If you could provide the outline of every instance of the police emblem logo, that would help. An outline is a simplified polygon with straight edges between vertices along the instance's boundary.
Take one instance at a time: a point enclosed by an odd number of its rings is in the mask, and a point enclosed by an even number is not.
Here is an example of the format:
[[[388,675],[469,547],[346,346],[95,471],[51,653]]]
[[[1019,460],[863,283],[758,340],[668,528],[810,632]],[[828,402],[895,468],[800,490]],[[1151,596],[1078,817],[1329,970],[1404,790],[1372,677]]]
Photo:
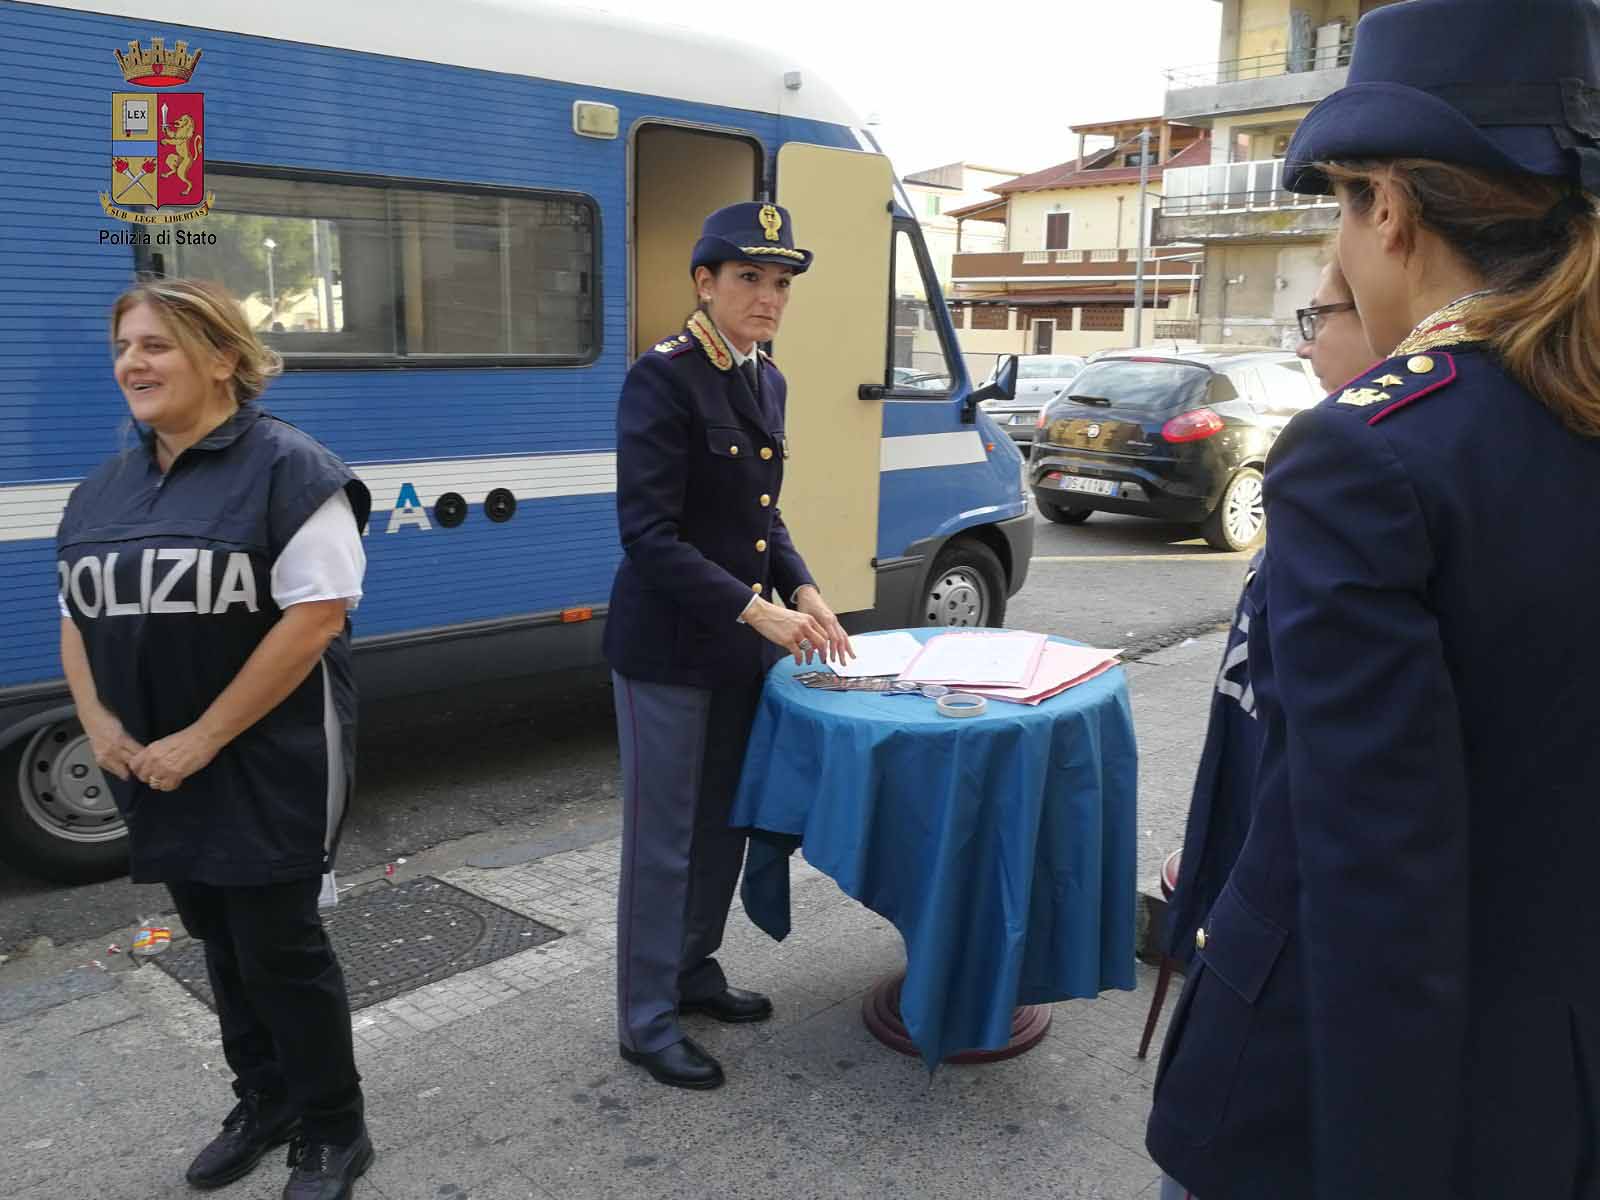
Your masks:
[[[169,48],[162,37],[152,37],[148,50],[133,40],[127,52],[113,50],[126,82],[146,90],[113,92],[112,99],[110,190],[99,197],[107,215],[138,224],[168,224],[205,216],[215,199],[204,190],[205,124],[204,93],[159,91],[189,82],[203,53],[181,40]],[[159,212],[165,208],[185,211]]]
[[[766,204],[760,210],[758,219],[765,232],[766,241],[775,242],[780,241],[780,231],[782,227],[782,215],[774,205]]]

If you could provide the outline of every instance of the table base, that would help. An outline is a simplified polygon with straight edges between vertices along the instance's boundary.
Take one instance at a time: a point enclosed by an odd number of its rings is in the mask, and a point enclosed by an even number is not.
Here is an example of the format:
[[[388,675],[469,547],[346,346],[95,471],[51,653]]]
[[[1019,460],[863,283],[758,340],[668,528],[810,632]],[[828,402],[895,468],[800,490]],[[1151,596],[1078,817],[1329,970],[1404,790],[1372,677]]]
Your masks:
[[[881,981],[869,991],[863,1002],[863,1022],[872,1034],[890,1048],[912,1057],[921,1057],[901,1018],[900,997],[905,976],[903,971]],[[951,1065],[978,1064],[1006,1060],[1028,1051],[1044,1038],[1052,1022],[1052,1009],[1048,1004],[1017,1007],[1013,1016],[1011,1038],[1006,1046],[991,1050],[966,1050],[943,1060]]]

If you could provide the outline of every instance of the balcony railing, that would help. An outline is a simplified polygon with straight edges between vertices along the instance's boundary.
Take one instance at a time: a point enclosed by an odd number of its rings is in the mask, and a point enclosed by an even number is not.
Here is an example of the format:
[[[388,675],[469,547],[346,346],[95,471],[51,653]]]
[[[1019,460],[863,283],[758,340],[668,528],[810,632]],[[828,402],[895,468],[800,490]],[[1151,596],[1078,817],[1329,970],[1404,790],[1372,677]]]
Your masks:
[[[1168,69],[1165,73],[1169,90],[1204,87],[1313,71],[1334,69],[1349,66],[1353,38],[1333,44],[1277,51],[1267,54]]]
[[[1092,277],[1135,273],[1138,256],[1137,249],[1119,248],[1075,250],[1047,249],[1016,251],[963,251],[952,256],[952,273],[955,278],[1008,276],[1023,277],[1037,276],[1055,279],[1069,279],[1075,276]],[[1146,251],[1147,269],[1154,270],[1156,261],[1183,257],[1186,252],[1178,248],[1150,247]],[[1171,270],[1184,268],[1170,264],[1164,269]]]
[[[1314,208],[1336,205],[1333,197],[1301,195],[1283,189],[1284,159],[1274,159],[1169,169],[1164,174],[1160,208],[1162,216],[1188,216],[1201,214]]]

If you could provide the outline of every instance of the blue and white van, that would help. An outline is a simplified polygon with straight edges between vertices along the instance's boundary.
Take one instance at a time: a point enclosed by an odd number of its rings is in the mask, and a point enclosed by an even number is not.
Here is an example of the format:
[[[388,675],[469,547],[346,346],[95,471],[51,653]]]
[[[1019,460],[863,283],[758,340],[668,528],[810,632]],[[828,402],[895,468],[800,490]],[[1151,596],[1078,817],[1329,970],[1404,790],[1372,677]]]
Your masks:
[[[72,711],[59,667],[53,536],[70,489],[132,434],[109,364],[108,305],[139,271],[221,279],[287,362],[263,404],[325,442],[364,477],[375,498],[356,648],[364,696],[395,694],[599,662],[599,628],[620,551],[615,520],[615,401],[630,361],[681,324],[694,302],[686,260],[704,214],[733,201],[770,197],[787,206],[818,263],[800,282],[772,354],[791,383],[785,517],[829,600],[855,630],[929,623],[997,625],[1027,571],[1033,531],[1016,448],[975,404],[1014,385],[1014,367],[975,394],[915,221],[887,162],[825,82],[767,49],[533,1],[217,0],[185,7],[140,0],[0,4],[0,90],[17,154],[0,246],[0,853],[38,873],[83,880],[119,871],[125,835]],[[896,390],[892,368],[933,350],[945,357],[948,391]]]

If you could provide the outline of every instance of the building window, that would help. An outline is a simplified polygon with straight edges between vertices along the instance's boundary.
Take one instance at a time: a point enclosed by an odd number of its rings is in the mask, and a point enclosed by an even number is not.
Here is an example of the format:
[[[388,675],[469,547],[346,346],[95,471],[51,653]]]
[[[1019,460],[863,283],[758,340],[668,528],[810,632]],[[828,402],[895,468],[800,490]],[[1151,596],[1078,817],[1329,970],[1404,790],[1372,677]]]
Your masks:
[[[1079,327],[1083,331],[1112,332],[1122,332],[1125,324],[1125,315],[1129,310],[1121,307],[1104,305],[1083,306]]]
[[[1156,151],[1152,150],[1147,152],[1136,151],[1124,155],[1122,164],[1123,168],[1137,168],[1147,162],[1153,166],[1156,161]]]
[[[215,236],[172,246],[147,264],[167,275],[219,280],[240,300],[252,325],[292,365],[314,366],[331,358],[368,357],[398,358],[415,365],[510,359],[537,366],[589,361],[599,348],[599,326],[594,292],[599,270],[595,206],[587,197],[522,190],[430,187],[380,180],[354,182],[286,172],[258,173],[212,166],[207,175],[218,196],[217,211],[186,226],[186,232]]]
[[[939,195],[934,194],[930,194],[925,197],[925,214],[930,217],[934,217],[940,215],[941,211],[942,199]]]
[[[1047,214],[1045,250],[1064,250],[1069,248],[1071,215],[1068,211]]]
[[[951,314],[952,324],[954,328],[961,329],[965,327],[965,322],[966,306],[961,305],[951,307]]]
[[[1008,326],[1008,311],[1005,307],[996,305],[974,306],[973,313],[972,328],[976,330],[1006,330]]]

